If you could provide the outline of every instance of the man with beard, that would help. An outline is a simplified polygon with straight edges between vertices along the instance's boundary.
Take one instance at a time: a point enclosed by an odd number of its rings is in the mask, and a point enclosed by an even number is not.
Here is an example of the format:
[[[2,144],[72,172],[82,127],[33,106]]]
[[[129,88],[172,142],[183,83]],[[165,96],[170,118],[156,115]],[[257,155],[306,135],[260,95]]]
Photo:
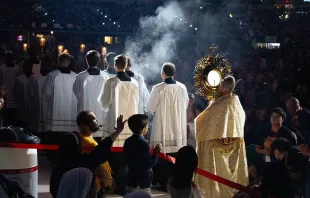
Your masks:
[[[247,186],[248,182],[248,174],[244,138],[245,113],[239,100],[238,96],[232,93],[235,87],[235,79],[231,75],[222,80],[219,90],[220,97],[212,104],[200,114],[199,114],[195,120],[198,149],[198,153],[197,151],[199,161],[198,168],[202,169],[242,185]],[[222,198],[228,198],[233,197],[236,192],[231,188],[214,181],[205,178],[197,174],[196,179],[197,184],[206,192],[205,197]]]
[[[110,153],[110,149],[113,143],[118,137],[123,130],[125,122],[122,115],[118,117],[116,126],[114,132],[104,139],[97,144],[95,143],[88,148],[84,148],[87,138],[90,142],[93,139],[92,134],[98,131],[99,127],[98,122],[96,117],[93,112],[87,111],[82,111],[77,117],[76,122],[79,128],[79,132],[67,133],[63,138],[58,150],[58,157],[55,165],[53,169],[51,174],[50,185],[50,191],[53,197],[56,197],[61,179],[62,175],[68,171],[78,167],[84,167],[89,169],[94,172],[98,166],[106,162],[109,157]],[[112,179],[107,175],[108,178],[102,178],[105,179]],[[88,149],[91,149],[90,153]]]

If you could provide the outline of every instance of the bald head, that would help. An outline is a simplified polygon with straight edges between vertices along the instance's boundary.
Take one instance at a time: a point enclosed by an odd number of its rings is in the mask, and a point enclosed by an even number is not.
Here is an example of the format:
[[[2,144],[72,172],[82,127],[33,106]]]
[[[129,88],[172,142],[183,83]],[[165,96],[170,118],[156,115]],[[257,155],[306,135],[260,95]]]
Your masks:
[[[232,76],[228,76],[222,80],[219,91],[222,95],[224,94],[228,94],[233,93],[231,92],[235,89],[236,83],[235,78]]]
[[[286,108],[288,112],[291,116],[293,116],[301,109],[299,100],[296,98],[293,97],[289,98],[286,102]]]

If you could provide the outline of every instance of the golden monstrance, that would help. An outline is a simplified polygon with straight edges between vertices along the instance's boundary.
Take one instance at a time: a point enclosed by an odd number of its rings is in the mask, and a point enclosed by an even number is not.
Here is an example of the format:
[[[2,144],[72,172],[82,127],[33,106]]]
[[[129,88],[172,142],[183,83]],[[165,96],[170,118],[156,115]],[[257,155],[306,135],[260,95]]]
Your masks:
[[[217,47],[213,44],[212,44],[210,48],[209,48],[211,52],[204,57],[200,59],[195,67],[194,74],[194,83],[195,87],[200,95],[208,100],[212,100],[216,99],[216,94],[218,89],[219,89],[222,78],[223,79],[227,76],[232,74],[231,67],[228,62],[224,57],[217,53],[216,52]]]

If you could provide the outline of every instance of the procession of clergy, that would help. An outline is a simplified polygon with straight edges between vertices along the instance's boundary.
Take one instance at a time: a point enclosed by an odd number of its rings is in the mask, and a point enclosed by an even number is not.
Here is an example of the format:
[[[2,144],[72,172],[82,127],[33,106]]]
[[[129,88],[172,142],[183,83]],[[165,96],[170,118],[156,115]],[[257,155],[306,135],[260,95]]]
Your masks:
[[[189,101],[187,89],[184,85],[173,78],[177,68],[171,63],[164,63],[161,72],[162,82],[153,87],[150,94],[142,76],[131,71],[131,65],[129,57],[122,55],[117,56],[112,53],[106,57],[107,69],[103,71],[97,68],[100,58],[100,53],[92,50],[85,55],[88,69],[78,74],[70,71],[68,67],[71,59],[70,55],[65,53],[60,54],[58,58],[59,67],[45,76],[40,73],[35,73],[28,77],[24,74],[18,77],[15,83],[20,85],[19,92],[23,94],[25,106],[18,111],[25,110],[24,118],[29,123],[29,129],[34,132],[41,132],[48,135],[48,140],[61,139],[61,135],[66,132],[76,131],[76,117],[79,112],[87,110],[94,112],[100,125],[100,130],[93,135],[94,139],[99,139],[109,136],[114,130],[118,116],[123,115],[125,120],[135,114],[149,114],[152,119],[149,144],[153,146],[159,143],[163,146],[162,152],[173,156],[180,148],[187,145],[187,109]],[[245,114],[237,96],[232,93],[235,86],[235,79],[230,76],[222,80],[219,90],[221,96],[195,119],[195,130],[197,145],[197,152],[199,159],[198,167],[219,176],[246,186],[248,182],[248,175],[243,134]],[[237,192],[233,189],[218,183],[197,174],[194,179],[204,192],[205,197],[221,198],[232,197]],[[126,139],[133,134],[126,125],[124,130],[112,146],[122,147]],[[15,96],[8,90],[7,102]],[[1,78],[11,78],[4,74]],[[2,69],[2,73],[9,72]]]

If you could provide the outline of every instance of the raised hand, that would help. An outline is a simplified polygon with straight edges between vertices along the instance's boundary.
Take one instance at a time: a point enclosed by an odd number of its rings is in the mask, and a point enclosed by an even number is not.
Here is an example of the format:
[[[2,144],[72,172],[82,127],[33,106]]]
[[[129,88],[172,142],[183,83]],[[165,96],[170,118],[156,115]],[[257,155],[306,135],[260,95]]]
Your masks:
[[[116,125],[115,130],[120,132],[123,131],[125,124],[128,120],[123,121],[123,115],[120,115],[117,119],[117,127]]]
[[[154,148],[154,152],[156,155],[159,154],[162,149],[162,145],[160,144],[156,144]]]

